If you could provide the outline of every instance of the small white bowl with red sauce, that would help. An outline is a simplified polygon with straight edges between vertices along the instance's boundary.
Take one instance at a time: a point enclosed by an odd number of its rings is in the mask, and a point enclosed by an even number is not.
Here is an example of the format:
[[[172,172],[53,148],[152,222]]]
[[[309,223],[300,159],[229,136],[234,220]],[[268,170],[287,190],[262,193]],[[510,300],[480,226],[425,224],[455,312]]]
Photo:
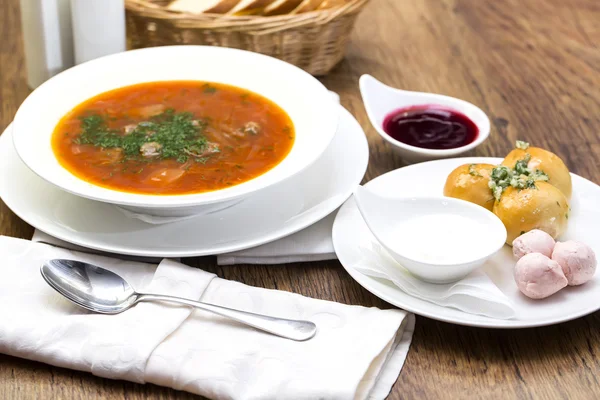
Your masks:
[[[360,79],[360,89],[367,113],[372,124],[376,130],[395,150],[406,161],[412,163],[454,157],[473,149],[485,141],[490,133],[490,121],[486,114],[478,107],[463,100],[443,95],[401,90],[386,85],[369,75],[363,75]]]

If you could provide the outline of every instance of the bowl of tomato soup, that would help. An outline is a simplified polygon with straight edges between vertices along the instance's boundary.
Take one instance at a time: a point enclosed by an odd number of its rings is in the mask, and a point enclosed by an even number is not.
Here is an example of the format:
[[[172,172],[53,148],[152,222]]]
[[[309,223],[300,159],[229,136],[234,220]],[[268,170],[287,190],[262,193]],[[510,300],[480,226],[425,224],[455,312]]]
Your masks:
[[[226,48],[195,46],[174,46],[137,50],[104,57],[67,70],[43,84],[28,97],[17,112],[13,126],[15,149],[26,165],[45,180],[76,195],[125,207],[133,211],[172,216],[208,212],[228,206],[260,190],[288,179],[312,164],[327,148],[337,129],[337,109],[327,90],[318,80],[290,64],[259,54]]]

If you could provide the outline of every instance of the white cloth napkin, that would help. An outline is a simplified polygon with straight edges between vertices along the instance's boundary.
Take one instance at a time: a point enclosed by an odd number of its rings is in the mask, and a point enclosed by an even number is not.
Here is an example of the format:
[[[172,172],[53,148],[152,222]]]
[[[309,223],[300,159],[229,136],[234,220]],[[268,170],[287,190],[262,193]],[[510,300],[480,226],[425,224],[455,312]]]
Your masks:
[[[42,243],[60,247],[71,250],[110,257],[117,257],[124,260],[129,260],[141,262],[159,264],[162,260],[162,258],[151,257],[133,256],[124,255],[105,252],[84,247],[68,242],[62,240],[57,238],[37,229],[36,228],[31,240],[34,242]],[[173,260],[180,261],[180,258],[172,258]]]
[[[294,234],[270,243],[249,249],[217,256],[217,264],[222,265],[245,264],[279,264],[329,260],[337,258],[334,250],[331,231],[337,210],[324,219],[301,231]]]
[[[166,260],[158,266],[82,253],[14,238],[0,237],[3,278],[0,283],[0,340],[0,352],[63,367],[87,371],[102,377],[128,380],[141,383],[148,382],[219,399],[318,399],[382,399],[386,397],[402,368],[414,330],[414,317],[400,310],[383,310],[346,305],[308,298],[292,293],[251,287],[235,282],[224,280],[204,271]],[[318,327],[318,334],[307,342],[296,342],[276,337],[199,310],[156,303],[142,303],[121,314],[112,316],[93,314],[70,303],[47,285],[39,273],[41,262],[54,258],[69,258],[95,263],[123,275],[137,290],[181,296],[259,313],[314,321]]]
[[[362,247],[361,252],[363,258],[355,264],[354,268],[365,275],[389,280],[404,292],[412,296],[441,306],[454,308],[468,313],[486,316],[491,318],[508,319],[515,318],[516,314],[513,305],[507,296],[503,294],[485,273],[480,270],[476,270],[458,282],[447,284],[433,284],[417,279],[393,259],[389,254],[379,243],[371,242],[370,248]]]

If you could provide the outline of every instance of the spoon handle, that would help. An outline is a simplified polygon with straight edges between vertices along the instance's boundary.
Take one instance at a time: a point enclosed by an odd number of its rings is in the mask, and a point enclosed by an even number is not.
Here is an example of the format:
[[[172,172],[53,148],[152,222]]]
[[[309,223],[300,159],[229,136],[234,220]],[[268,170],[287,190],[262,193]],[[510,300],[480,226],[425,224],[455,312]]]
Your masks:
[[[309,321],[293,320],[273,317],[229,308],[172,296],[153,294],[139,294],[136,301],[137,302],[161,301],[182,304],[198,308],[239,322],[278,336],[298,341],[303,341],[312,338],[316,333],[317,329],[315,324]]]

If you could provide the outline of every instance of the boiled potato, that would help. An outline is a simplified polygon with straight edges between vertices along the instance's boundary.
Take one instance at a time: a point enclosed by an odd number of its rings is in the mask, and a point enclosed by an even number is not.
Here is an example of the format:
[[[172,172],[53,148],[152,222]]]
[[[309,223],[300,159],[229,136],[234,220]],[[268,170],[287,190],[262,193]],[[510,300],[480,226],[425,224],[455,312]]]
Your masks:
[[[542,171],[547,174],[549,178],[548,182],[559,189],[565,195],[567,199],[571,199],[572,188],[571,177],[568,169],[562,160],[558,156],[551,152],[540,148],[532,147],[525,148],[527,149],[517,148],[511,151],[501,164],[510,168],[514,168],[517,161],[523,160],[529,153],[530,157],[527,167],[533,171],[537,169]]]
[[[444,196],[456,198],[468,201],[481,206],[492,211],[494,204],[494,198],[488,185],[490,174],[495,165],[487,164],[465,164],[457,168],[450,173],[446,181],[444,188]]]
[[[535,187],[522,189],[511,187],[506,188],[499,201],[495,202],[493,213],[499,217],[506,227],[508,235],[506,243],[510,245],[516,238],[522,234],[534,229],[539,229],[547,233],[556,239],[565,231],[567,227],[569,208],[568,201],[563,192],[551,184],[539,181],[535,183]]]

